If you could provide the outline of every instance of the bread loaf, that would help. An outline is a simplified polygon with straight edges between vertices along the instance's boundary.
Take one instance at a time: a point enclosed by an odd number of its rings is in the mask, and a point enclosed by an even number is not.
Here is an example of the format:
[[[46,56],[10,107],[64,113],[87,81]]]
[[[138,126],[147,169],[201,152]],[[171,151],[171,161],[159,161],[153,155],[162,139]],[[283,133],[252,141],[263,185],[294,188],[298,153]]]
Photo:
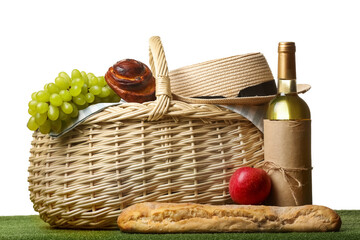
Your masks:
[[[338,214],[329,208],[321,206],[310,205],[291,207],[262,206],[248,205],[209,205],[186,203],[164,203],[148,202],[133,205],[124,210],[120,215],[117,222],[120,229],[125,232],[158,233],[181,232],[293,232],[314,232],[339,231],[341,224],[341,220]]]
[[[116,93],[127,102],[135,102],[142,103],[148,101],[152,101],[156,99],[155,94],[155,79],[152,74],[151,70],[143,63],[139,61],[132,59],[126,59],[119,61],[111,67],[109,69],[105,75],[105,79],[108,84],[114,91]]]

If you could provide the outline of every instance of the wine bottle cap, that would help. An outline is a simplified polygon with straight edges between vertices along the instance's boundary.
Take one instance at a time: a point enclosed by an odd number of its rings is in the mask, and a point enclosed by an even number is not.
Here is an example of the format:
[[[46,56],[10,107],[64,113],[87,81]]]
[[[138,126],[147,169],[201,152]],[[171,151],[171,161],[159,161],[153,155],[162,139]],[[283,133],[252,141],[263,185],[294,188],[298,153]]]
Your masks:
[[[278,79],[296,80],[296,73],[295,54],[295,50],[296,50],[294,42],[279,42],[278,49]],[[292,85],[296,86],[295,84]]]
[[[295,42],[279,42],[278,51],[280,53],[295,53],[296,49],[295,44]]]

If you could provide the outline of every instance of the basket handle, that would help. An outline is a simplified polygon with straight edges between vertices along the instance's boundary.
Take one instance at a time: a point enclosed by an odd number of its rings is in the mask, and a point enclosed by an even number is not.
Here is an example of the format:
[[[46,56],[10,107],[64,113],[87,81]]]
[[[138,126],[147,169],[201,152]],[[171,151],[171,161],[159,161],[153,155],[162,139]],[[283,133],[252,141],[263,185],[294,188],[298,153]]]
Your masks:
[[[155,36],[150,38],[149,43],[150,46],[149,51],[149,61],[151,69],[156,81],[156,104],[152,111],[149,114],[148,121],[155,121],[163,117],[167,112],[169,108],[172,97],[171,93],[169,73],[164,51],[160,38],[161,37]]]

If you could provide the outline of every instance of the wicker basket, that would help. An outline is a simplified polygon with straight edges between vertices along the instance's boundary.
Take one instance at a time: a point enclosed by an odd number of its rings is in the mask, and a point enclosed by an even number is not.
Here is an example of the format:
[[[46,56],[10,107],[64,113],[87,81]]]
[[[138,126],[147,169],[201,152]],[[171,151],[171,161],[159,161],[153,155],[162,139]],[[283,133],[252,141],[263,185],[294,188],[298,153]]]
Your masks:
[[[142,104],[130,103],[110,107],[91,117],[68,133],[58,138],[53,138],[36,131],[33,135],[28,179],[31,201],[43,220],[52,226],[66,228],[116,228],[116,218],[124,208],[136,203],[148,201],[171,202],[190,202],[214,204],[232,203],[228,191],[228,180],[235,169],[241,166],[251,166],[263,160],[263,135],[253,124],[243,117],[224,108],[208,104],[190,104],[179,101],[172,100],[167,65],[163,49],[159,37],[152,37],[150,41],[150,64],[156,78],[157,90],[157,101]]]

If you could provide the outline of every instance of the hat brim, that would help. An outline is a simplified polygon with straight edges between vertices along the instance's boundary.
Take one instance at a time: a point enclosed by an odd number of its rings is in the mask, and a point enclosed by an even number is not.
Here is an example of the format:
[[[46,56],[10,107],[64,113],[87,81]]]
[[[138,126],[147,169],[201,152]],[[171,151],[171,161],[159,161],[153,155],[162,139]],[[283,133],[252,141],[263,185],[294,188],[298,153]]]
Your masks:
[[[173,99],[189,103],[198,104],[207,104],[228,105],[259,105],[267,103],[277,95],[258,96],[246,97],[224,98],[210,98],[212,99],[196,98],[186,97],[179,95],[173,93]],[[311,86],[308,84],[297,84],[297,93],[301,94],[306,92],[310,90]]]

